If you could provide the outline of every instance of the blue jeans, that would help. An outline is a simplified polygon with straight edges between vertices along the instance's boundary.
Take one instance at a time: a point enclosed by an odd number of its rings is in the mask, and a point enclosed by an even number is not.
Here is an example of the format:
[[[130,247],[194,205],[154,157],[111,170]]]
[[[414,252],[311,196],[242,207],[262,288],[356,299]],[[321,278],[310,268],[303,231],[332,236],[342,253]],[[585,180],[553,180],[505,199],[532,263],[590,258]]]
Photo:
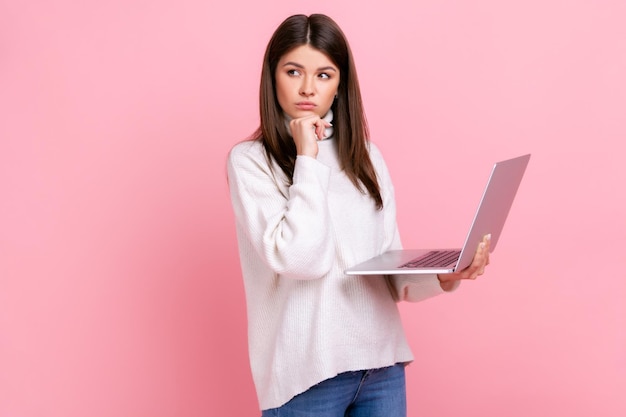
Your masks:
[[[321,382],[293,398],[287,403],[280,407],[262,411],[262,417],[406,417],[406,392],[404,364],[397,364],[393,366],[377,369],[342,373],[333,378]]]

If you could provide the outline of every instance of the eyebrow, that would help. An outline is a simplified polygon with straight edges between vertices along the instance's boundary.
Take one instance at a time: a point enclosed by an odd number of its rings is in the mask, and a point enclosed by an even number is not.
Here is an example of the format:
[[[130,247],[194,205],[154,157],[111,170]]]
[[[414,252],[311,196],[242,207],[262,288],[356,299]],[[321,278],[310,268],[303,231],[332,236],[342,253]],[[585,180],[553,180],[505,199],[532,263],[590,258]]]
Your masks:
[[[290,61],[283,64],[283,67],[290,65],[294,66],[298,68],[304,69],[304,66],[298,63],[291,61]],[[316,70],[319,71],[326,71],[331,70],[336,72],[338,70],[333,66],[324,66],[326,67],[321,67]]]

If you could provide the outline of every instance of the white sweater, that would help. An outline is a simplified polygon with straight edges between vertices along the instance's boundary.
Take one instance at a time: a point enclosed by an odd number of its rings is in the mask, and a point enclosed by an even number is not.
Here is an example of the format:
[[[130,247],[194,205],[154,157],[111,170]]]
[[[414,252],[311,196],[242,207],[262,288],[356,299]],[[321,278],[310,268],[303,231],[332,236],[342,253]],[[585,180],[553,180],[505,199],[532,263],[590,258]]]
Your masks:
[[[419,301],[443,292],[436,276],[346,276],[345,269],[389,249],[402,247],[397,227],[393,185],[381,154],[375,145],[370,144],[370,155],[378,176],[384,204],[383,210],[377,210],[373,199],[356,188],[340,168],[334,140],[320,141],[317,159],[305,156],[297,156],[291,187],[278,165],[271,171],[261,143],[248,141],[234,146],[228,157],[228,177],[239,245],[239,252],[247,302],[249,352],[252,373],[261,409],[277,408],[317,383],[343,372],[384,367],[414,359],[403,331],[396,300]]]

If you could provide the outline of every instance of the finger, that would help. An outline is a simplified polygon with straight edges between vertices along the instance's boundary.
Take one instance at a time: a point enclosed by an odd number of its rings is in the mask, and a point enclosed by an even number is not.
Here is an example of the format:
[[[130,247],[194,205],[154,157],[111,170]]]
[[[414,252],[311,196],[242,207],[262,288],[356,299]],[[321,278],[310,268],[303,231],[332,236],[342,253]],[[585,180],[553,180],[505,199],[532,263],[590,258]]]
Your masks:
[[[319,120],[315,125],[315,132],[318,140],[322,140],[324,139],[325,127],[322,120]]]
[[[309,131],[316,128],[316,125],[320,123],[321,121],[318,116],[306,116],[306,117],[295,119],[290,120],[290,126],[293,130],[297,130],[303,132]]]
[[[475,270],[474,271],[472,274],[472,279],[476,279],[477,278],[483,274],[485,273],[485,267],[483,266]]]
[[[481,242],[479,245],[472,262],[472,267],[477,268],[484,264],[487,255],[486,255],[485,246],[484,242]]]
[[[483,241],[485,245],[485,249],[488,251],[490,248],[491,243],[491,239],[490,234],[489,234],[484,237]]]

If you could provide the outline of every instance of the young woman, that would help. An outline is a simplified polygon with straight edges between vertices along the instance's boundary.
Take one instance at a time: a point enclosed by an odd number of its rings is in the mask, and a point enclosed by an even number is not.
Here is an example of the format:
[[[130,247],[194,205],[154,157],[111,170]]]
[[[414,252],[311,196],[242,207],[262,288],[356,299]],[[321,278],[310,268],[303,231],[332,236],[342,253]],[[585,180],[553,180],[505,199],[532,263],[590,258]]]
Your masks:
[[[400,301],[419,301],[454,289],[461,279],[473,279],[482,274],[489,260],[489,240],[486,236],[477,249],[472,265],[460,273],[437,276],[345,276],[344,269],[390,249],[402,247],[396,223],[394,190],[387,168],[378,149],[369,139],[354,62],[345,36],[334,21],[323,15],[296,15],[288,18],[277,28],[267,47],[262,68],[260,92],[260,126],[252,139],[235,145],[228,156],[228,175],[247,300],[251,368],[263,416],[368,417],[401,417],[406,415],[404,367],[413,357],[404,334],[396,303]]]

